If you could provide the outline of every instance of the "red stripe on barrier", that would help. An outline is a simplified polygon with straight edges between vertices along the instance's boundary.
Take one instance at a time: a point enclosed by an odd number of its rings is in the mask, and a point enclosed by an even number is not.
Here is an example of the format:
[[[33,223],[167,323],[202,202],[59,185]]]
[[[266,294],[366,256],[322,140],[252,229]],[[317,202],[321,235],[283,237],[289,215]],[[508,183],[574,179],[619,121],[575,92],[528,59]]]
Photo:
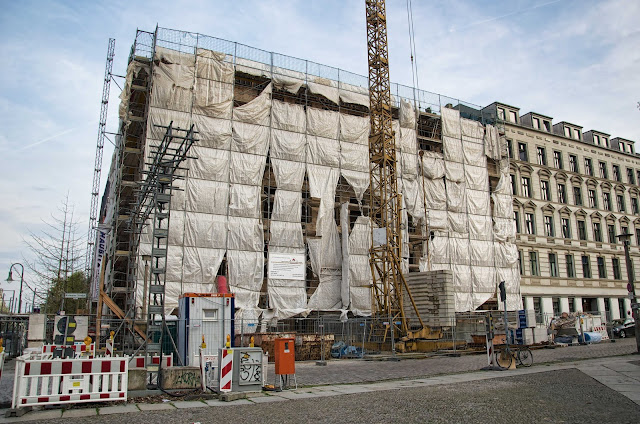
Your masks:
[[[52,363],[48,362],[44,362],[42,363],[41,364],[41,370],[40,374],[43,375],[51,375]]]
[[[85,374],[90,374],[92,370],[92,362],[87,361],[83,361],[85,362],[82,362],[82,373]]]
[[[37,400],[38,403],[45,403],[49,401],[49,397],[38,397]]]
[[[68,395],[61,395],[60,398],[61,403],[63,401],[68,401],[70,400],[70,396]]]
[[[91,395],[87,394],[81,394],[80,396],[80,400],[86,400],[91,399]]]
[[[30,375],[30,365],[32,365],[28,362],[26,362],[25,365],[24,374],[26,375]]]
[[[223,367],[222,372],[223,376],[230,372],[232,369],[232,363],[229,363]]]
[[[125,393],[124,392],[120,392],[119,395],[120,398],[124,398],[125,397]]]
[[[136,358],[136,367],[139,368],[144,368],[144,358]]]
[[[125,360],[121,360],[120,363],[120,372],[125,372]]]
[[[101,362],[101,372],[111,372],[111,361],[107,360],[105,360]]]
[[[220,389],[229,390],[231,389],[231,381],[228,382]]]
[[[152,364],[160,365],[158,364],[160,364],[160,360],[159,356],[156,356],[152,357]]]
[[[108,393],[101,393],[100,395],[100,399],[105,399],[110,397],[110,394]]]
[[[72,362],[63,362],[62,365],[62,369],[61,373],[64,374],[71,374],[72,372]]]

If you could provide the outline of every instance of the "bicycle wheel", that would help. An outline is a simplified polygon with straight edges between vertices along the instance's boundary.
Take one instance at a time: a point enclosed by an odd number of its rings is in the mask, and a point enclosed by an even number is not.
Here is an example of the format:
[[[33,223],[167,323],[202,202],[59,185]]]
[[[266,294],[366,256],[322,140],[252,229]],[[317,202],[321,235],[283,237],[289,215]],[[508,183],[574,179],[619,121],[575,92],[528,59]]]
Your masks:
[[[518,359],[519,363],[526,367],[530,367],[533,363],[533,356],[531,350],[527,347],[523,347],[518,350]]]
[[[495,356],[496,364],[500,367],[506,369],[510,368],[515,360],[511,352],[505,349],[501,349],[496,351]]]

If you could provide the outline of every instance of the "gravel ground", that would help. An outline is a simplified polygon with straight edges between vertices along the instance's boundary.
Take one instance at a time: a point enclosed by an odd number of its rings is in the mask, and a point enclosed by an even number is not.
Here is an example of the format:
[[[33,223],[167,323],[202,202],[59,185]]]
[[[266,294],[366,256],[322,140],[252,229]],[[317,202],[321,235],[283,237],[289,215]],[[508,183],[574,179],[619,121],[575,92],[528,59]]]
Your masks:
[[[187,423],[296,423],[305,422],[324,423],[353,422],[376,423],[454,423],[489,422],[493,424],[508,423],[636,423],[640,422],[640,406],[575,369],[570,369],[489,380],[446,385],[298,400],[267,404],[202,408],[161,412],[142,412],[87,418],[50,420],[46,423],[115,423],[141,424],[166,422],[178,424]]]

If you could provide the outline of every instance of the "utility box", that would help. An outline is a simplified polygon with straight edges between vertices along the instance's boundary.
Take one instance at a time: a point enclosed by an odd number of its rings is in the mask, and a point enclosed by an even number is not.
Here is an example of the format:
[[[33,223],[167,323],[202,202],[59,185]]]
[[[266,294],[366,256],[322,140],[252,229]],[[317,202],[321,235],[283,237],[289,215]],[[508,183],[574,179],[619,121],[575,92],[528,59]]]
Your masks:
[[[277,338],[275,341],[275,375],[291,375],[295,374],[295,338]]]
[[[255,348],[245,347],[237,347],[233,349],[232,389],[232,392],[261,391],[263,382],[263,353],[260,347]]]
[[[177,333],[177,342],[178,352],[185,366],[199,366],[200,349],[203,335],[206,346],[203,352],[204,355],[217,355],[219,348],[225,347],[226,336],[230,335],[232,342],[234,338],[234,313],[235,307],[233,294],[205,293],[186,293],[179,298],[179,317]]]

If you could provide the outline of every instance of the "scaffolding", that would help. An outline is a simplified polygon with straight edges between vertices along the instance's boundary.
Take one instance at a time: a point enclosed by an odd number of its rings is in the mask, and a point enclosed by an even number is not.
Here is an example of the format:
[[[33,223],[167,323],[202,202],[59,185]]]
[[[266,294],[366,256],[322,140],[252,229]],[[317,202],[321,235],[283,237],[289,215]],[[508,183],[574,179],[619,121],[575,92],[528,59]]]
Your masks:
[[[367,78],[339,69],[195,33],[158,28],[153,33],[138,31],[131,53],[121,112],[121,130],[108,184],[112,233],[106,291],[128,318],[145,320],[136,307],[136,288],[143,285],[139,255],[151,255],[153,233],[142,233],[140,245],[130,238],[135,231],[128,223],[135,205],[135,188],[143,179],[144,164],[151,147],[160,143],[164,134],[155,126],[170,123],[184,129],[194,124],[200,135],[193,151],[198,160],[188,158],[184,178],[175,185],[184,190],[174,194],[169,235],[165,313],[175,304],[180,293],[191,291],[215,291],[215,276],[225,275],[240,302],[242,318],[251,323],[258,315],[272,323],[313,310],[367,315],[372,310],[371,281],[361,269],[363,257],[368,268],[369,246],[359,236],[370,233],[368,142],[369,107]],[[427,269],[431,239],[443,228],[426,224],[438,214],[431,215],[432,200],[423,198],[435,181],[444,190],[444,175],[425,179],[425,159],[443,161],[443,111],[455,111],[459,126],[468,120],[484,125],[494,123],[478,106],[422,90],[392,83],[390,111],[400,155],[398,177],[411,179],[403,188],[401,265],[405,273]],[[284,280],[268,275],[268,260],[272,253],[302,255],[305,265],[304,280]],[[495,189],[500,179],[499,160],[488,159],[488,186]],[[417,175],[429,185],[410,200],[404,193]],[[405,123],[406,104],[416,105],[414,123]],[[250,258],[249,265],[239,269],[238,260]],[[350,282],[345,292],[339,293],[343,280]],[[239,271],[246,284],[238,284]],[[422,208],[427,213],[413,213]]]

